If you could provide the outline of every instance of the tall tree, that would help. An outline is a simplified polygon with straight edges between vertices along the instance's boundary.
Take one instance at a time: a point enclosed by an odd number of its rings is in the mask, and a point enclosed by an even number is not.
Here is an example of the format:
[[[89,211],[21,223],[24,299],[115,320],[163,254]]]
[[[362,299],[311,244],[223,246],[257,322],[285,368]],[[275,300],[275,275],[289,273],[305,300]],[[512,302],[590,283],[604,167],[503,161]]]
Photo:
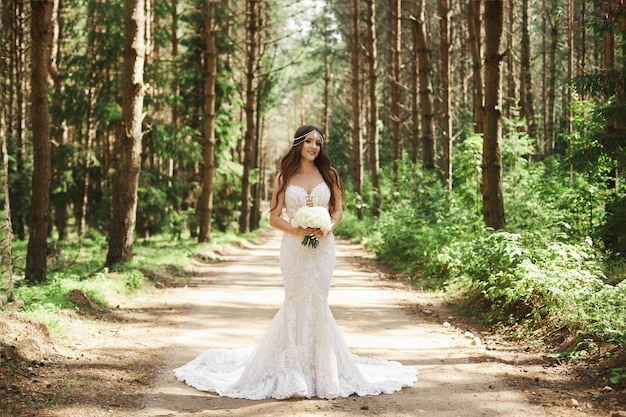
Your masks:
[[[529,0],[522,0],[522,30],[520,66],[520,99],[521,109],[526,122],[526,127],[529,137],[535,141],[536,157],[538,159],[541,153],[537,131],[533,89],[533,82],[531,62],[531,50],[529,24]]]
[[[31,107],[33,158],[31,209],[28,246],[25,275],[27,280],[34,283],[40,283],[46,281],[47,238],[50,221],[49,210],[49,196],[51,176],[49,107],[47,90],[48,68],[48,55],[51,30],[51,2],[31,0],[31,57],[32,61],[31,72]]]
[[[0,293],[4,293],[10,300],[12,298],[13,288],[12,242],[13,238],[9,195],[8,176],[8,162],[9,160],[4,132],[5,127],[3,114],[0,113],[0,276],[5,278],[0,279]],[[5,70],[0,63],[0,71]]]
[[[481,0],[468,0],[467,13],[467,18],[469,38],[469,43],[472,59],[472,89],[474,130],[477,134],[484,132],[484,111],[483,68],[481,33],[482,11]]]
[[[367,131],[368,137],[368,147],[369,165],[372,183],[373,193],[372,216],[379,217],[382,207],[382,200],[380,196],[379,140],[378,123],[377,71],[378,63],[376,25],[376,15],[375,0],[369,0],[367,12],[367,32],[368,36],[367,49],[368,66],[369,114],[369,122]]]
[[[0,109],[0,276],[5,278],[0,279],[0,292],[6,295],[9,300],[12,300],[13,286],[12,244],[13,238],[9,192],[9,187],[8,168],[9,158],[6,140],[8,131],[6,121],[6,114],[5,109]],[[5,57],[9,46],[6,40],[10,38],[8,36],[7,20],[7,4],[3,3],[0,10],[0,56]],[[0,76],[4,81],[0,82],[0,101],[6,104],[7,90],[7,86],[8,62],[4,59],[0,59]]]
[[[435,148],[434,133],[435,129],[434,118],[434,102],[432,82],[431,48],[427,30],[426,11],[426,4],[425,0],[418,0],[416,4],[417,8],[415,18],[411,20],[415,32],[413,49],[417,51],[417,57],[419,65],[419,80],[420,102],[422,127],[421,131],[422,135],[421,139],[422,145],[422,164],[425,169],[434,169],[435,165]]]
[[[332,78],[331,77],[332,72],[331,45],[331,40],[333,35],[328,28],[331,23],[331,19],[329,18],[330,10],[330,4],[325,1],[322,22],[322,30],[324,43],[323,60],[324,73],[323,104],[322,129],[326,136],[326,140],[331,139],[331,121],[330,117],[331,109],[330,91]]]
[[[214,1],[210,0],[205,3],[206,71],[204,93],[204,138],[202,172],[202,192],[198,207],[200,214],[200,228],[198,238],[198,243],[211,241],[211,225],[213,202],[213,180],[215,173],[215,154],[216,139],[215,135],[216,107],[216,94],[215,90],[217,71],[217,56],[215,40],[216,33],[215,22],[215,6]]]
[[[68,128],[64,115],[64,107],[63,94],[65,86],[65,78],[62,72],[62,66],[64,27],[64,0],[52,0],[52,7],[51,23],[52,31],[51,50],[49,64],[49,74],[53,81],[54,92],[53,96],[51,118],[51,134],[54,146],[52,150],[53,174],[52,181],[51,204],[54,208],[54,223],[57,229],[58,239],[62,241],[67,238],[68,216],[68,207],[70,200],[69,186],[67,186],[64,174],[68,167],[70,150]]]
[[[544,154],[547,157],[553,155],[556,144],[556,117],[557,79],[557,64],[556,57],[558,46],[558,41],[559,13],[556,13],[553,17],[548,20],[550,29],[549,60],[547,75],[548,77],[548,98],[545,112],[546,116],[545,125],[545,131]],[[550,0],[550,5],[549,10],[553,11],[558,10],[557,0]],[[554,13],[545,13],[549,16]]]
[[[255,87],[255,74],[258,49],[257,38],[259,27],[258,8],[258,1],[254,0],[246,0],[246,19],[245,80],[245,128],[243,154],[243,169],[241,199],[241,212],[239,222],[239,232],[246,233],[250,231],[250,224],[252,200],[252,174],[255,163],[256,132],[255,113],[256,94],[258,93]]]
[[[501,46],[503,27],[503,0],[490,0],[485,2],[484,18],[485,26],[485,126],[483,145],[482,176],[483,214],[485,225],[497,230],[504,229],[505,225],[505,217],[503,197],[503,181],[502,148],[501,93],[500,89],[501,81],[501,67],[502,55],[500,50]]]
[[[441,83],[440,95],[442,102],[442,126],[441,131],[443,146],[443,164],[444,182],[446,189],[452,190],[452,134],[450,76],[451,78],[450,59],[451,48],[450,21],[450,4],[449,0],[438,0],[439,28],[440,63]]]
[[[398,163],[401,157],[402,144],[401,129],[402,124],[401,103],[401,93],[402,89],[401,82],[401,73],[402,59],[401,61],[402,35],[401,17],[402,11],[402,0],[390,0],[390,15],[391,19],[390,26],[391,50],[391,116],[393,128],[393,153],[394,163],[393,161],[394,176],[397,180]]]
[[[508,17],[507,22],[508,26],[507,35],[507,54],[506,58],[507,62],[507,85],[506,100],[504,104],[505,111],[505,115],[508,119],[513,117],[513,109],[517,106],[516,97],[517,97],[516,90],[515,58],[515,0],[508,0],[507,7],[507,13]]]
[[[353,0],[351,13],[352,21],[352,39],[351,56],[352,72],[351,77],[352,93],[352,177],[354,184],[354,192],[359,196],[363,196],[363,153],[361,121],[362,121],[361,110],[361,47],[360,24],[360,0]],[[360,219],[362,216],[362,209],[358,209],[357,213]]]
[[[573,0],[567,0],[567,80],[572,80],[574,76],[574,11]],[[571,117],[572,119],[571,105],[573,101],[573,95],[572,88],[567,87],[567,105],[565,111],[566,115],[565,120],[567,133],[571,133],[572,128]]]
[[[8,35],[4,37],[0,41],[7,42],[6,53],[8,69],[4,81],[6,88],[2,109],[6,114],[5,118],[7,127],[7,146],[10,156],[9,167],[11,175],[9,178],[10,188],[19,191],[10,193],[12,224],[16,239],[22,241],[26,239],[26,231],[29,194],[22,191],[28,188],[29,175],[27,171],[26,126],[27,99],[26,94],[28,64],[26,60],[28,47],[25,38],[25,33],[28,32],[25,8],[27,2],[16,0],[2,1],[4,34]]]
[[[410,103],[411,125],[410,129],[411,133],[411,161],[416,165],[419,159],[420,137],[420,111],[419,100],[420,96],[419,91],[419,70],[417,46],[418,42],[417,24],[415,23],[416,17],[411,15],[410,21],[411,35],[411,44],[410,77]]]
[[[112,212],[106,265],[110,267],[120,262],[129,262],[132,258],[134,235],[136,223],[137,197],[138,186],[141,167],[142,132],[144,89],[143,75],[145,54],[145,0],[124,0],[124,56],[122,98],[122,124],[119,135],[115,143],[117,160],[111,206]]]
[[[82,143],[82,163],[84,172],[82,185],[75,200],[76,208],[76,218],[77,232],[79,236],[83,236],[87,222],[87,216],[89,205],[89,193],[91,182],[91,170],[93,155],[93,146],[97,139],[97,121],[96,112],[99,70],[98,69],[98,56],[99,38],[97,35],[99,31],[98,22],[98,9],[95,4],[90,4],[88,8],[87,19],[88,34],[87,41],[87,60],[86,64],[89,69],[88,74],[88,86],[86,93],[85,119],[84,124],[85,134]]]

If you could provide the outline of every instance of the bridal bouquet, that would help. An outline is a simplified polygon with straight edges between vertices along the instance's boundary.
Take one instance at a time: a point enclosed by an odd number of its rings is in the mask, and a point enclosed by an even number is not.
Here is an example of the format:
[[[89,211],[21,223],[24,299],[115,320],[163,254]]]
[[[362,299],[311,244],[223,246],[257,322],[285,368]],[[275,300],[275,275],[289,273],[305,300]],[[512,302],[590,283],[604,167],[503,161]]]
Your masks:
[[[331,218],[327,209],[319,206],[315,207],[303,206],[296,213],[293,219],[291,219],[291,224],[293,227],[312,228],[320,228],[324,233],[328,233],[332,228]],[[316,238],[309,236],[305,236],[302,242],[301,242],[303,246],[308,246],[313,248],[317,248],[319,242]]]

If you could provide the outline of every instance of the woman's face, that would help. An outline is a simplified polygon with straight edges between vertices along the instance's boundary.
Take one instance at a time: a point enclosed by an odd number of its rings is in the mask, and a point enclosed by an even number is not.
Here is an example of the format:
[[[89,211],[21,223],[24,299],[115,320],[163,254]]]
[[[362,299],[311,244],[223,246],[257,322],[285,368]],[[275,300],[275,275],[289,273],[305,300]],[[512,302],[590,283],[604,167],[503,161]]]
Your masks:
[[[320,134],[316,131],[311,131],[305,138],[301,150],[301,155],[303,159],[311,162],[315,160],[319,154],[321,149],[322,143],[322,139]]]

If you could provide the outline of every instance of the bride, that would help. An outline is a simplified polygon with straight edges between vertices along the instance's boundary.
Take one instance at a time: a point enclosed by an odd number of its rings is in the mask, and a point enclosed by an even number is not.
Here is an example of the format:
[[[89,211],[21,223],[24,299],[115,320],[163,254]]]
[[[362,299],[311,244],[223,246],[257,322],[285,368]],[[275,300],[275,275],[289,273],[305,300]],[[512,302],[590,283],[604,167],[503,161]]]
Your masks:
[[[284,232],[280,251],[280,266],[283,279],[285,296],[283,304],[263,336],[254,347],[239,349],[209,349],[190,362],[173,371],[178,379],[199,390],[214,392],[227,397],[256,400],[268,398],[283,399],[293,397],[316,397],[329,399],[356,394],[360,396],[392,393],[415,383],[417,371],[398,362],[356,356],[350,352],[330,310],[327,299],[335,262],[334,229],[342,219],[342,199],[345,187],[324,148],[322,134],[315,126],[305,125],[296,131],[291,148],[282,160],[280,172],[274,182],[270,213],[270,225]],[[320,206],[328,209],[331,219],[331,230],[325,234],[321,229],[294,227],[283,216],[283,210],[290,220],[302,206]],[[301,243],[306,236],[316,241],[315,248]]]

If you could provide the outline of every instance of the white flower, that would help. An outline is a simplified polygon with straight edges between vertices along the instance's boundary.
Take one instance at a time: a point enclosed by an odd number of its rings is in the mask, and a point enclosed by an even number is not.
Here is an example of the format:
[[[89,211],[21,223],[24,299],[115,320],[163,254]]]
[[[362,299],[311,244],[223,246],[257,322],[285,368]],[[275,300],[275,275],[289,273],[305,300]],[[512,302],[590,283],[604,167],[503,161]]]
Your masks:
[[[302,206],[296,213],[293,219],[291,219],[291,224],[293,227],[310,228],[320,228],[326,235],[332,228],[332,223],[330,215],[326,208],[318,206],[314,207]],[[316,248],[318,244],[318,240],[310,237],[311,236],[306,236],[301,243],[306,246],[307,245]]]

